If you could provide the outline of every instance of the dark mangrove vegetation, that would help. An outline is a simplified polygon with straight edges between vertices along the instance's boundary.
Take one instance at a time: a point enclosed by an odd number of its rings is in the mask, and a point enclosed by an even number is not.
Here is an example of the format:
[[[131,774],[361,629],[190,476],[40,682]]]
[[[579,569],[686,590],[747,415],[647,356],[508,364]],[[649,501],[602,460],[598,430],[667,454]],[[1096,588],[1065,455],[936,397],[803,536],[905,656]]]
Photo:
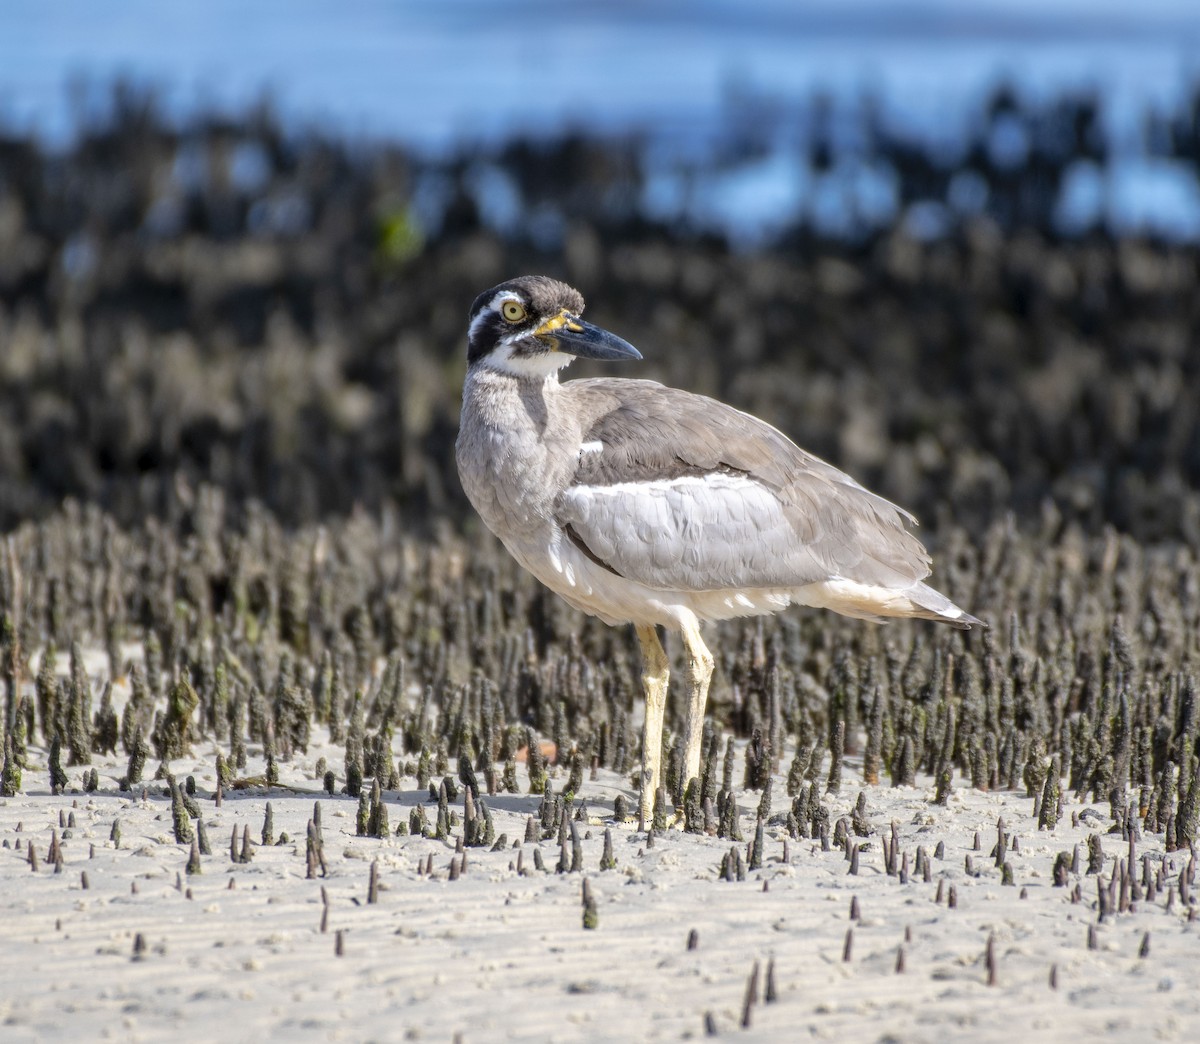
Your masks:
[[[992,626],[969,634],[907,624],[880,628],[807,611],[721,627],[700,801],[720,812],[733,788],[759,788],[772,761],[791,769],[784,814],[795,837],[829,830],[821,799],[846,753],[860,756],[869,783],[935,778],[934,801],[958,785],[1026,791],[1052,824],[1061,785],[1106,805],[1115,830],[1163,832],[1168,848],[1186,847],[1200,827],[1198,648],[1200,629],[1200,252],[1194,244],[1111,236],[1097,226],[1066,238],[1053,222],[1055,190],[1073,159],[1106,162],[1089,102],[1029,110],[1002,96],[988,113],[1027,128],[1027,154],[1001,164],[986,150],[986,124],[953,160],[877,131],[868,147],[896,173],[895,219],[837,238],[787,219],[767,242],[734,250],[718,233],[649,218],[639,205],[647,164],[639,143],[568,136],[438,159],[283,130],[267,113],[172,127],[146,98],[130,97],[62,153],[13,135],[0,140],[0,663],[6,687],[5,783],[49,763],[52,786],[131,787],[200,735],[217,739],[235,773],[250,747],[285,760],[322,725],[347,756],[328,768],[331,789],[425,787],[449,774],[492,790],[538,788],[541,740],[552,740],[563,788],[594,765],[637,772],[636,650],[631,635],[580,617],[520,572],[470,517],[452,467],[466,310],[478,290],[522,271],[547,271],[583,289],[593,318],[641,347],[646,374],[749,408],[922,518],[941,589]],[[913,206],[942,202],[963,169],[987,186],[990,204],[919,237],[905,218]],[[122,714],[79,663],[63,678],[46,665],[79,658],[86,646],[106,648],[112,677],[128,677],[132,694]],[[498,227],[478,186],[500,173],[521,203],[516,219]],[[1195,160],[1195,113],[1165,125],[1164,150]],[[130,756],[122,779],[97,778],[85,768],[98,748]],[[685,798],[668,718],[669,798]],[[750,739],[745,768],[732,769],[730,738]],[[518,780],[514,758],[527,747],[534,759]]]

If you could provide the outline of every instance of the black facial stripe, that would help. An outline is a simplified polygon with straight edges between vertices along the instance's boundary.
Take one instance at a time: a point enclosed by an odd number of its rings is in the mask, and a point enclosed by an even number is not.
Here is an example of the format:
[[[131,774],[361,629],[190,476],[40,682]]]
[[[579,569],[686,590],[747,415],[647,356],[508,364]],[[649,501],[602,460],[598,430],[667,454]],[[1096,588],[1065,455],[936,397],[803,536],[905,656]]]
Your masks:
[[[512,346],[511,354],[514,359],[534,357],[548,353],[552,349],[537,338],[527,337],[516,341]]]
[[[472,321],[473,331],[468,344],[468,362],[474,361],[487,355],[496,345],[508,331],[507,325],[495,312],[485,316],[482,321],[475,325],[476,320]]]
[[[580,315],[585,304],[577,291],[562,283],[545,277],[523,276],[500,284],[478,295],[471,308],[468,321],[468,363],[481,360],[505,344],[511,344],[513,358],[532,358],[545,355],[550,349],[548,345],[530,336],[549,318],[564,313]],[[514,323],[504,319],[502,310],[506,300],[516,301],[525,309],[526,318]]]

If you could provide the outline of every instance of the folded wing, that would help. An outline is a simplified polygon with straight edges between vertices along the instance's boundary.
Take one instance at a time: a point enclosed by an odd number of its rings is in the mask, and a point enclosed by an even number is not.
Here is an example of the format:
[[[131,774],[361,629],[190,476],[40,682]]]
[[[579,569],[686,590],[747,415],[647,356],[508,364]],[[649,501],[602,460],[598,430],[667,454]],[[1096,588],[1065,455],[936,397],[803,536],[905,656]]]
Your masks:
[[[591,557],[623,576],[661,590],[709,590],[802,586],[835,578],[907,590],[929,573],[929,556],[904,525],[912,517],[820,459],[805,452],[770,425],[714,400],[649,382],[598,380],[570,382],[588,390],[587,401],[604,405],[587,428],[574,479],[557,501],[558,522]]]

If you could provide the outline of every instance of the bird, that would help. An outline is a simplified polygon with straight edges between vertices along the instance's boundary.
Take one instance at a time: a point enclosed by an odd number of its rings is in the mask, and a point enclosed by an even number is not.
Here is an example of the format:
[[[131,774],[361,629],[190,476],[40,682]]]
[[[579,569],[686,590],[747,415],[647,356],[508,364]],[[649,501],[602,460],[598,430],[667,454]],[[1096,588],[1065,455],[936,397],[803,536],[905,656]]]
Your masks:
[[[683,781],[699,776],[704,712],[715,660],[701,636],[701,623],[778,612],[796,603],[867,620],[912,616],[967,629],[982,622],[922,581],[931,571],[930,555],[908,527],[916,518],[797,445],[775,427],[716,399],[647,380],[615,377],[560,380],[560,372],[576,358],[616,362],[641,360],[641,353],[626,340],[581,318],[585,303],[579,291],[548,276],[526,275],[499,284],[477,296],[468,315],[467,358],[455,459],[462,486],[475,511],[518,563],[572,606],[613,626],[633,624],[640,645],[645,709],[642,742],[640,817],[648,823],[661,781],[661,747],[670,668],[657,628],[681,632],[686,663]]]

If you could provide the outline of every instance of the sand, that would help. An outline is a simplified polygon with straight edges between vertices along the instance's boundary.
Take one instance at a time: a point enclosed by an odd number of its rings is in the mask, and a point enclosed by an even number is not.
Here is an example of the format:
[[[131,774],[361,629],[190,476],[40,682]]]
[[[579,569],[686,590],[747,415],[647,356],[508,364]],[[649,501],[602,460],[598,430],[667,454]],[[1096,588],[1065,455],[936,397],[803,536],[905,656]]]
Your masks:
[[[813,839],[789,840],[781,822],[765,827],[764,865],[734,883],[719,879],[719,864],[732,842],[675,828],[653,838],[611,818],[615,795],[635,799],[630,781],[603,770],[581,789],[583,872],[558,874],[556,838],[514,847],[540,800],[524,794],[484,797],[509,844],[500,850],[469,848],[466,872],[450,880],[454,843],[412,836],[356,837],[356,799],[324,794],[314,768],[322,754],[339,773],[344,752],[319,731],[308,752],[280,765],[282,787],[242,789],[214,803],[216,743],[201,739],[171,768],[180,781],[193,774],[212,854],[201,858],[201,874],[185,873],[190,847],[174,841],[170,799],[161,780],[122,793],[125,756],[98,758],[99,792],[82,793],[83,767],[72,767],[66,794],[50,794],[46,750],[32,745],[21,794],[0,801],[0,1039],[260,1040],[669,1040],[704,1036],[707,1016],[718,1035],[764,1040],[1064,1040],[1079,1032],[1114,1040],[1195,1039],[1200,1032],[1200,927],[1176,893],[1098,920],[1096,875],[1072,875],[1067,887],[1052,886],[1054,856],[1080,844],[1084,868],[1088,834],[1103,833],[1105,880],[1129,846],[1108,830],[1108,809],[1064,799],[1064,817],[1053,831],[1038,831],[1031,800],[1018,792],[980,793],[958,781],[946,807],[934,806],[931,779],[913,788],[862,785],[860,763],[849,757],[840,791],[825,798],[836,823],[864,790],[874,834],[860,838],[859,873],[853,876],[844,850]],[[304,837],[316,802],[320,807],[327,875],[307,880]],[[409,777],[385,797],[392,830],[430,796]],[[883,843],[893,826],[910,865],[907,883],[885,872]],[[1019,847],[1006,849],[1014,884],[1006,886],[991,854],[1000,818]],[[247,826],[254,845],[250,864],[230,861],[230,834]],[[752,841],[759,794],[738,789],[742,831]],[[586,878],[595,898],[599,924],[584,929],[580,894]],[[1163,836],[1143,835],[1136,853],[1162,865]],[[927,881],[912,866],[919,845],[931,855],[942,844]],[[740,1026],[754,966],[760,971],[748,1029]],[[600,871],[605,828],[612,832],[616,869]],[[776,777],[772,814],[787,813],[785,778]],[[258,844],[269,799],[277,844]],[[56,830],[63,854],[60,873],[46,857]],[[1190,856],[1186,850],[1165,856],[1175,879]],[[372,862],[378,863],[378,902],[367,903]],[[264,772],[261,752],[252,747],[247,775]],[[533,870],[533,849],[540,848],[547,870]],[[984,958],[992,939],[994,983]],[[765,998],[770,961],[774,1000]],[[566,771],[551,778],[561,792]]]

